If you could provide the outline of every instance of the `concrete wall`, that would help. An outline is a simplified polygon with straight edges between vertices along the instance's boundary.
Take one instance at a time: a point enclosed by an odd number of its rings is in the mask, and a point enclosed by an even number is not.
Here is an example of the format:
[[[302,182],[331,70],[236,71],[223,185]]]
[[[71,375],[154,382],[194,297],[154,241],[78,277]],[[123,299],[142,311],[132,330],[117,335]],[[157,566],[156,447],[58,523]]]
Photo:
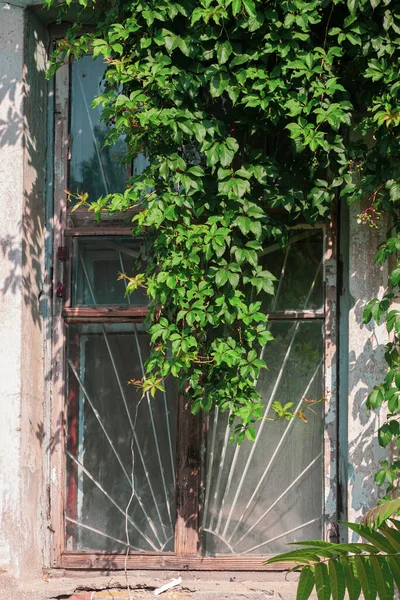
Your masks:
[[[349,297],[347,362],[343,353],[341,371],[347,371],[348,385],[347,414],[347,430],[348,446],[347,450],[348,500],[348,520],[357,520],[367,508],[376,504],[379,498],[377,488],[374,483],[374,474],[380,462],[388,453],[378,445],[377,431],[385,414],[373,411],[369,414],[366,408],[367,397],[373,386],[381,382],[387,367],[384,357],[384,346],[389,339],[384,325],[376,326],[374,322],[367,325],[362,324],[363,310],[367,301],[376,296],[382,296],[386,290],[388,278],[388,266],[372,265],[378,244],[385,239],[389,224],[385,219],[381,223],[379,229],[372,229],[358,222],[357,216],[365,206],[354,204],[349,210],[349,233],[350,237],[348,263],[349,276],[348,287]]]
[[[43,340],[42,321],[39,310],[39,299],[43,278],[44,185],[45,181],[46,82],[44,78],[46,33],[35,18],[24,14],[24,8],[0,3],[0,278],[0,401],[1,405],[0,436],[0,570],[18,579],[33,573],[37,576],[43,564],[42,554],[43,536],[41,511],[46,507],[42,475],[43,463],[42,443],[43,405]]]

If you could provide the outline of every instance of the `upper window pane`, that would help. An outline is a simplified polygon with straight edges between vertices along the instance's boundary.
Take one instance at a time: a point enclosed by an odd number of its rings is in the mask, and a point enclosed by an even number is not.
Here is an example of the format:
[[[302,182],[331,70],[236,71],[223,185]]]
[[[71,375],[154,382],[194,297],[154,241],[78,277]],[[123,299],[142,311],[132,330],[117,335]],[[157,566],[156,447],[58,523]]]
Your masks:
[[[94,60],[92,56],[87,56],[72,63],[72,84],[71,125],[72,147],[70,166],[70,176],[69,185],[71,192],[87,192],[91,201],[112,192],[121,192],[125,190],[126,176],[126,167],[121,162],[121,157],[125,151],[125,143],[122,137],[114,146],[104,146],[105,139],[108,129],[105,122],[100,121],[101,107],[92,109],[91,105],[95,96],[103,91],[103,76],[107,65],[99,60]]]
[[[324,298],[323,275],[323,229],[298,229],[291,232],[289,244],[285,248],[281,248],[276,244],[272,245],[264,250],[262,258],[263,268],[273,273],[277,279],[275,286],[275,296],[266,295],[263,299],[263,309],[267,312],[271,312],[287,310],[296,310],[319,309],[323,308]]]
[[[136,275],[140,270],[140,245],[130,238],[107,238],[101,237],[100,239],[84,238],[74,240],[73,257],[72,302],[74,306],[101,305],[147,306],[148,302],[148,297],[143,288],[139,288],[131,294],[125,296],[126,280],[118,279],[120,272],[130,276]]]

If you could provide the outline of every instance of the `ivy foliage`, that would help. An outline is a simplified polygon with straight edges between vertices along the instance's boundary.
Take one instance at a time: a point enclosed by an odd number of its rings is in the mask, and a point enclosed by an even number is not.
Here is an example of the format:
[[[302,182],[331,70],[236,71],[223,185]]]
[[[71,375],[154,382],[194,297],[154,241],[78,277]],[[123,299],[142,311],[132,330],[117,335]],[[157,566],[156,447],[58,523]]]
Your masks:
[[[391,502],[387,502],[368,512],[362,524],[347,523],[348,528],[363,538],[368,543],[346,543],[338,544],[316,540],[296,542],[301,548],[278,555],[268,560],[267,564],[284,561],[295,564],[293,570],[301,570],[297,591],[297,600],[308,600],[315,587],[318,600],[343,600],[347,591],[349,600],[358,600],[361,594],[367,600],[393,600],[396,592],[400,591],[400,522],[398,518],[389,518],[398,513],[400,506],[400,499]]]
[[[400,425],[399,421],[400,411],[400,311],[395,307],[400,295],[400,263],[398,255],[400,247],[400,224],[395,210],[393,228],[386,239],[379,247],[374,261],[380,265],[388,261],[391,266],[389,273],[389,284],[392,289],[380,298],[373,298],[364,309],[363,321],[366,325],[371,322],[384,323],[388,334],[389,340],[385,347],[385,358],[388,368],[383,382],[373,388],[368,397],[367,404],[369,409],[379,409],[384,406],[387,411],[386,418],[378,431],[378,441],[383,448],[391,447],[390,458],[381,462],[379,470],[375,473],[375,481],[380,486],[386,486],[386,499],[390,498],[394,490],[398,489],[400,478],[400,459],[399,455],[400,445]]]
[[[210,410],[214,405],[231,412],[231,422],[238,417],[235,433],[239,440],[255,438],[254,424],[262,415],[262,400],[254,385],[265,366],[259,350],[272,339],[262,309],[263,294],[274,294],[274,276],[263,267],[261,252],[266,243],[287,243],[288,227],[301,221],[312,224],[329,216],[331,203],[367,199],[372,211],[364,215],[370,223],[377,211],[390,210],[400,200],[399,93],[400,7],[392,0],[122,0],[92,4],[91,0],[78,0],[84,11],[93,11],[94,29],[82,29],[78,19],[54,52],[50,74],[69,57],[76,58],[90,51],[108,64],[105,90],[94,102],[103,107],[103,119],[112,127],[109,144],[124,134],[127,145],[126,162],[131,162],[138,153],[144,153],[150,162],[142,174],[130,180],[125,193],[89,200],[90,207],[100,219],[102,213],[134,210],[135,235],[142,235],[150,251],[147,269],[128,280],[128,291],[144,285],[150,298],[152,353],[146,365],[147,379],[139,384],[154,392],[169,375],[179,378],[184,392],[192,401],[193,412]],[[44,1],[49,7],[55,0]]]

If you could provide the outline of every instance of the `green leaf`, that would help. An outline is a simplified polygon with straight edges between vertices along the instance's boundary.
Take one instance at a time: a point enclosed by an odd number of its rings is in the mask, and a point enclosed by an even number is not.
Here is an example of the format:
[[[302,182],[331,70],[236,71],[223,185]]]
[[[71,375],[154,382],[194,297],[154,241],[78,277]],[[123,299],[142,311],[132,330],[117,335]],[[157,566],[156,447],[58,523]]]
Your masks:
[[[220,143],[218,149],[218,153],[220,162],[223,167],[228,167],[231,163],[235,155],[235,151],[234,151],[230,149],[228,144],[226,143]]]
[[[391,600],[394,598],[394,582],[389,566],[388,557],[378,556],[378,559],[381,567],[386,590],[386,599]]]
[[[227,283],[230,273],[228,270],[224,269],[219,269],[221,270],[218,270],[215,277],[215,281],[217,286],[220,287]]]
[[[217,57],[219,64],[225,64],[229,58],[233,51],[231,43],[230,43],[228,39],[227,41],[218,44],[217,47]]]
[[[198,142],[203,142],[206,136],[207,131],[203,124],[198,122],[194,122],[193,124],[192,122],[192,127]]]
[[[357,35],[350,32],[349,31],[346,35],[346,37],[350,42],[353,45],[361,45],[361,40],[360,36]]]
[[[362,320],[364,324],[368,324],[372,318],[372,311],[370,306],[368,305],[364,308]]]
[[[315,583],[318,600],[329,600],[331,594],[329,574],[328,569],[325,563],[319,563],[314,566],[315,572]]]
[[[358,0],[348,0],[347,4],[350,12],[350,14],[354,15],[355,14],[358,7]]]
[[[231,137],[227,137],[225,141],[225,142],[227,146],[232,152],[236,153],[239,149],[239,144],[235,138]]]
[[[380,532],[384,535],[396,552],[400,552],[400,534],[397,530],[392,527],[389,527],[385,521],[379,527]]]
[[[246,436],[248,440],[254,442],[256,438],[256,432],[254,428],[250,427],[246,429]]]
[[[298,583],[296,600],[308,600],[314,587],[315,581],[314,568],[307,566],[302,569]]]
[[[332,600],[343,600],[345,593],[345,577],[341,562],[337,559],[331,559],[328,564],[330,583],[331,592],[332,596]]]
[[[389,276],[390,278],[391,285],[394,287],[399,286],[400,282],[400,266],[398,266],[394,269],[393,269]]]
[[[389,600],[389,597],[387,597],[387,588],[385,582],[385,580],[383,576],[382,567],[379,560],[377,556],[371,556],[369,559],[372,566],[373,573],[378,593],[380,600]]]
[[[222,94],[227,88],[229,84],[230,79],[228,73],[225,71],[218,71],[212,78],[210,84],[210,91],[212,98],[216,98],[222,95]]]
[[[400,511],[400,499],[396,499],[379,505],[366,513],[363,519],[363,523],[370,528],[379,528],[383,522],[394,514]]]
[[[233,16],[235,16],[239,14],[240,10],[241,10],[242,0],[232,0],[232,12]]]
[[[390,10],[386,10],[384,14],[383,25],[383,26],[386,31],[391,27],[393,26],[394,21],[392,13],[391,14]]]
[[[373,390],[370,393],[368,397],[367,404],[368,408],[376,409],[377,408],[381,406],[384,400],[384,390],[382,385],[378,385],[380,386],[375,386]]]
[[[367,527],[365,525],[353,523],[345,523],[349,528],[361,536],[375,546],[381,551],[391,553],[393,550],[391,546],[382,534]]]
[[[392,440],[393,435],[392,434],[390,427],[390,425],[386,423],[387,424],[385,424],[379,428],[378,435],[378,439],[379,443],[382,447],[386,447]]]
[[[314,562],[319,561],[319,557],[317,553],[312,551],[312,549],[302,548],[302,549],[289,552],[274,556],[270,558],[266,561],[265,560],[266,564],[272,564],[276,562],[294,562],[300,564],[309,564],[310,562]]]
[[[400,184],[396,182],[390,186],[390,187],[389,191],[391,200],[395,202],[396,201],[400,200]]]
[[[361,593],[361,586],[357,576],[356,567],[353,558],[349,557],[341,557],[341,562],[344,569],[345,575],[345,580],[347,591],[349,596],[349,600],[358,600]]]
[[[368,557],[366,556],[355,556],[354,559],[356,570],[360,583],[361,587],[365,600],[375,600],[376,596],[376,585],[374,580],[372,567]]]
[[[400,592],[400,557],[396,556],[396,557],[392,556],[394,557],[388,557],[388,563],[391,574],[393,575],[394,581],[398,591]]]
[[[236,273],[230,273],[229,276],[229,282],[233,288],[236,288],[238,286],[239,282],[239,275]]]
[[[243,4],[244,7],[248,15],[252,17],[256,17],[257,14],[255,4],[253,0],[242,0]]]
[[[398,371],[395,375],[395,384],[398,389],[400,389],[400,371]]]

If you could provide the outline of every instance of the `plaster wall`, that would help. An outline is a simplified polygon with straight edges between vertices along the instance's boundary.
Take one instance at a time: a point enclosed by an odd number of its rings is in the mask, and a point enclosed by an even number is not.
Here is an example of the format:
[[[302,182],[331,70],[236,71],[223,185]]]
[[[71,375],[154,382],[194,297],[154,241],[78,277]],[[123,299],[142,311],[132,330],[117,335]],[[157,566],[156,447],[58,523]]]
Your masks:
[[[359,223],[357,216],[365,207],[358,203],[350,206],[349,223],[349,246],[348,267],[349,271],[348,292],[349,296],[348,329],[348,360],[346,365],[346,353],[342,353],[341,371],[347,371],[348,385],[347,412],[347,432],[348,520],[357,520],[367,509],[376,504],[379,498],[379,492],[374,483],[374,474],[387,452],[380,447],[377,440],[377,430],[382,424],[385,412],[373,411],[369,413],[366,408],[367,397],[373,386],[381,382],[387,367],[384,357],[384,347],[389,339],[384,325],[377,326],[374,322],[364,325],[362,321],[363,310],[367,302],[374,297],[380,297],[385,293],[388,279],[388,266],[372,265],[378,244],[385,239],[390,224],[384,220],[378,229],[373,229]],[[344,404],[346,399],[342,398]]]
[[[0,231],[0,505],[0,570],[15,579],[39,572],[42,566],[42,524],[41,511],[45,506],[42,481],[42,434],[43,372],[42,351],[43,343],[42,322],[39,310],[39,298],[42,280],[44,202],[43,198],[45,147],[46,84],[44,78],[44,45],[40,38],[44,33],[35,17],[24,15],[24,9],[18,6],[0,3],[0,212],[2,216]]]
[[[0,474],[0,569],[19,571],[21,567],[16,545],[24,536],[20,520],[21,510],[21,394],[22,314],[23,302],[22,279],[22,226],[24,149],[22,132],[23,122],[23,64],[24,16],[22,8],[0,5],[0,179],[0,209],[2,216],[0,239],[1,254],[0,269],[0,400],[2,417],[0,421]]]

